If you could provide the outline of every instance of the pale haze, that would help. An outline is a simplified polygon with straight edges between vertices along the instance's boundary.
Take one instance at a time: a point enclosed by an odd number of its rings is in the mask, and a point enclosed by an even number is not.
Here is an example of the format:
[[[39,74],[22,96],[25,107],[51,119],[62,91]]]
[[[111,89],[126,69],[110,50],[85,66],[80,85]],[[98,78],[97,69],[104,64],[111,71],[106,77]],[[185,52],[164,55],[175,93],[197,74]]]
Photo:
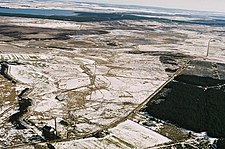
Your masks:
[[[214,11],[225,12],[225,0],[79,0],[77,1],[84,2],[93,2],[117,4],[133,5],[152,6],[162,7],[171,8],[187,9],[191,10],[210,11]]]

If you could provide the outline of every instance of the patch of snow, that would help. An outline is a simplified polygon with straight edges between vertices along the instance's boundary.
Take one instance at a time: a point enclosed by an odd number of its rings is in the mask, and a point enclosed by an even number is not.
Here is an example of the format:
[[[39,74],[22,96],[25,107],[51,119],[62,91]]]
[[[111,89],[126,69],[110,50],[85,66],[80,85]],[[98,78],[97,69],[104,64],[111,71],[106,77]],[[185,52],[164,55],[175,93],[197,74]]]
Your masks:
[[[136,123],[130,120],[128,120],[120,124],[116,127],[111,129],[112,134],[121,139],[129,143],[138,148],[146,148],[154,146],[160,144],[162,144],[170,142],[171,140],[159,134]]]

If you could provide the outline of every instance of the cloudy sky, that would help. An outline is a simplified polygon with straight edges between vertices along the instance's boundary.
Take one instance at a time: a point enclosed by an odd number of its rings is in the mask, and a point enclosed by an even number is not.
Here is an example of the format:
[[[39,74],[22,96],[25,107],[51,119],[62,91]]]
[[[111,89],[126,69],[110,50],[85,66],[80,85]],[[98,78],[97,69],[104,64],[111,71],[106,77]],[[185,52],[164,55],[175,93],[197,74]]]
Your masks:
[[[76,1],[87,2],[96,2],[105,3],[122,4],[135,5],[154,6],[170,8],[177,8],[184,9],[197,10],[214,11],[225,12],[225,0],[78,0]]]

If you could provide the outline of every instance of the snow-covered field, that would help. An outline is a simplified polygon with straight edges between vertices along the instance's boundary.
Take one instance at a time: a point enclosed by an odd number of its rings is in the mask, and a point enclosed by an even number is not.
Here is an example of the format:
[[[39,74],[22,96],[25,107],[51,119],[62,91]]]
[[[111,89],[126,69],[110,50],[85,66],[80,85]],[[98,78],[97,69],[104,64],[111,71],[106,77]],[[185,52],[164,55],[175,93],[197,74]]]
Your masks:
[[[33,121],[38,126],[48,125],[54,128],[54,119],[63,120],[69,123],[68,127],[61,125],[57,128],[61,138],[66,138],[67,130],[71,130],[70,137],[77,137],[97,131],[110,125],[126,116],[136,107],[141,103],[162,84],[169,78],[164,70],[164,66],[159,61],[159,57],[145,56],[137,56],[126,54],[120,50],[112,52],[113,51],[102,50],[107,55],[106,57],[100,52],[96,52],[100,49],[95,49],[96,53],[94,57],[90,57],[89,52],[85,55],[77,52],[57,52],[45,55],[13,54],[3,54],[0,56],[2,61],[16,61],[22,63],[19,65],[9,65],[9,74],[17,81],[17,90],[21,90],[27,87],[31,89],[27,96],[32,100],[32,105],[26,115],[26,119]],[[56,100],[56,96],[61,96],[63,101]],[[69,57],[65,56],[69,53]],[[75,129],[77,131],[71,131]]]
[[[170,142],[171,140],[159,134],[140,125],[130,120],[128,120],[111,129],[108,131],[110,132],[106,137],[100,138],[91,137],[87,139],[74,140],[70,141],[58,142],[52,144],[55,148],[60,149],[83,149],[87,148],[98,149],[103,149],[107,148],[114,149],[119,149],[124,148],[122,149],[137,148],[149,148],[158,145]],[[34,147],[30,146],[25,147],[31,149]],[[45,146],[45,143],[41,145]]]
[[[118,148],[136,148],[134,147],[143,148],[148,148],[153,146],[170,142],[171,140],[163,136],[136,123],[132,121],[128,120],[109,130],[110,134],[106,137],[98,139],[94,138],[84,139],[83,140],[71,141],[60,143],[56,143],[53,145],[57,148],[66,148],[70,149],[75,148],[110,148],[114,149]]]

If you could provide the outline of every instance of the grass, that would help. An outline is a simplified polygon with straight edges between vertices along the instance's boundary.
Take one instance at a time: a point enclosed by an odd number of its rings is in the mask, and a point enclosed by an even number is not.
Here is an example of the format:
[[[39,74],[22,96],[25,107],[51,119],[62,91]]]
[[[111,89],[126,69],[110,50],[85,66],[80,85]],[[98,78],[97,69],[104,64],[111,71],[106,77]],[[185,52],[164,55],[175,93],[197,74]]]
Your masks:
[[[188,134],[186,134],[176,127],[173,125],[165,124],[159,129],[159,133],[165,136],[174,141],[180,141],[188,138]]]
[[[5,103],[4,102],[8,101],[12,102],[16,102],[16,99],[15,99],[17,95],[16,92],[15,88],[15,84],[14,84],[11,82],[7,80],[1,76],[0,77],[0,100],[1,98],[0,103],[1,105]]]

